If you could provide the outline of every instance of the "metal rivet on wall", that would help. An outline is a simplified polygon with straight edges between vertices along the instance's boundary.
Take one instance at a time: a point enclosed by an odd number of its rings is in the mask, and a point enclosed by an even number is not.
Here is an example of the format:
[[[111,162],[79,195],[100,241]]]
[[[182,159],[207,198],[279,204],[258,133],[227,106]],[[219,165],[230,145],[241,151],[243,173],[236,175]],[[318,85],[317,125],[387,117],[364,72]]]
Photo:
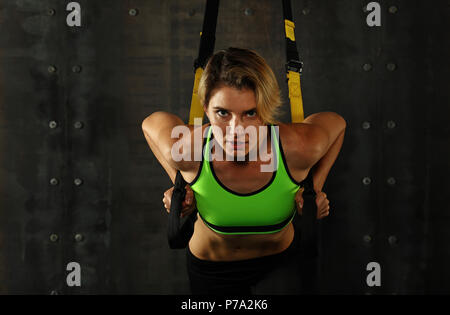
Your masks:
[[[395,14],[398,10],[399,9],[395,6],[390,6],[388,10],[390,13]]]
[[[398,238],[394,235],[392,235],[388,237],[388,241],[390,245],[396,245],[398,242]]]
[[[372,69],[372,65],[369,63],[365,63],[362,67],[365,72],[366,70],[366,72],[371,70]]]
[[[253,15],[253,10],[251,8],[247,8],[244,10],[244,14],[247,16],[249,16]]]
[[[391,177],[390,176],[387,180],[387,183],[392,186],[393,184],[394,186],[396,182],[395,178]]]
[[[82,68],[81,67],[80,65],[76,65],[72,67],[72,72],[76,73],[80,73]]]
[[[49,66],[48,67],[48,72],[51,73],[55,73],[57,69],[56,68],[55,66],[51,65]]]
[[[53,9],[48,9],[47,12],[47,14],[51,16],[55,15],[55,10]]]
[[[53,186],[58,185],[59,181],[57,180],[59,179],[53,178],[50,179],[50,184]]]
[[[75,235],[74,238],[76,242],[81,242],[83,239],[83,235],[78,233],[78,234]]]
[[[74,184],[77,186],[79,186],[84,182],[79,178],[75,178],[74,180]]]
[[[364,177],[362,181],[364,185],[368,185],[372,182],[371,181],[370,177]]]
[[[370,122],[366,121],[365,120],[362,124],[362,128],[366,130],[370,128],[371,127]]]
[[[188,13],[189,16],[191,17],[195,15],[196,14],[196,10],[194,9],[190,9]]]
[[[304,8],[302,11],[303,15],[308,15],[310,13],[310,9],[308,8]]]
[[[79,129],[83,128],[83,123],[79,121],[76,121],[74,124],[74,128]]]
[[[392,129],[396,127],[396,123],[393,121],[391,120],[387,122],[387,127],[390,129]]]
[[[397,67],[395,63],[388,63],[386,66],[387,70],[390,71],[395,71]]]
[[[136,9],[130,9],[129,11],[129,15],[132,16],[137,16],[138,14],[138,10]]]
[[[371,243],[372,241],[372,237],[369,235],[364,235],[363,239],[365,243]]]
[[[58,126],[57,122],[53,120],[49,122],[49,128],[54,129]]]
[[[55,242],[58,241],[59,238],[57,234],[51,234],[50,236],[50,240],[51,242]]]

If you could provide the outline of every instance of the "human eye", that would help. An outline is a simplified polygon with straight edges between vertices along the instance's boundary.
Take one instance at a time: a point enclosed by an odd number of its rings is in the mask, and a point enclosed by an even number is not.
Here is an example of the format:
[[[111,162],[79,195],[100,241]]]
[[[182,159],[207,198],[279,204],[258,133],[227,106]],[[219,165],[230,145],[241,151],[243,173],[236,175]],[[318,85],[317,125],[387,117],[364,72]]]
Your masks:
[[[229,113],[225,110],[221,109],[220,109],[215,112],[219,115],[218,116],[222,117],[226,117],[228,114]]]
[[[256,110],[251,110],[247,112],[247,116],[250,117],[255,117],[256,115]]]

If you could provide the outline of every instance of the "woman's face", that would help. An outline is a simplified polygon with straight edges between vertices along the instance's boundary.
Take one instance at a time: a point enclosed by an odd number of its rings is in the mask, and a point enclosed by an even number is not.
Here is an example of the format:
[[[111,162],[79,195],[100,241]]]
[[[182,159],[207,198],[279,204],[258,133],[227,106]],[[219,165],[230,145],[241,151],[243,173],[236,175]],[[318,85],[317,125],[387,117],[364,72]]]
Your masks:
[[[223,148],[228,157],[247,156],[250,151],[256,149],[259,130],[259,126],[264,125],[257,113],[256,108],[256,99],[253,90],[249,89],[243,89],[239,90],[235,88],[226,86],[222,86],[212,91],[208,107],[204,107],[205,112],[208,117],[213,129],[214,137],[219,145]],[[256,130],[256,139],[252,138],[247,130]],[[219,128],[215,132],[214,128]]]

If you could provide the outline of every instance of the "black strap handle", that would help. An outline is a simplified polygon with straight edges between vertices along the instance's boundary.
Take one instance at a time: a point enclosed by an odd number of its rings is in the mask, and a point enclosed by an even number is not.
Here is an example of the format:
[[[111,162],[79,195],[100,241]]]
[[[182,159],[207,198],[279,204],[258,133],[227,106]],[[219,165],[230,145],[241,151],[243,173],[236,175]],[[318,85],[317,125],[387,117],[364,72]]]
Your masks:
[[[171,204],[168,222],[168,237],[169,247],[172,249],[180,249],[186,247],[193,233],[194,229],[194,224],[197,217],[197,212],[196,210],[187,217],[183,224],[180,224],[180,218],[182,207],[182,203],[184,200],[186,192],[185,185],[187,184],[179,171],[177,171],[174,188],[171,200]]]
[[[301,243],[304,245],[302,249],[303,253],[315,256],[317,255],[317,222],[318,224],[317,215],[317,208],[315,200],[316,194],[313,184],[313,173],[311,168],[308,174],[307,178],[305,180],[305,189],[302,195],[304,200],[303,210],[301,218]]]
[[[313,168],[311,168],[305,181],[305,190],[303,193],[304,204],[301,218],[300,219],[300,230],[297,232],[300,236],[300,249],[301,257],[300,261],[301,269],[301,274],[302,294],[314,294],[318,293],[319,269],[319,223],[317,217],[316,193],[314,189],[313,178]]]

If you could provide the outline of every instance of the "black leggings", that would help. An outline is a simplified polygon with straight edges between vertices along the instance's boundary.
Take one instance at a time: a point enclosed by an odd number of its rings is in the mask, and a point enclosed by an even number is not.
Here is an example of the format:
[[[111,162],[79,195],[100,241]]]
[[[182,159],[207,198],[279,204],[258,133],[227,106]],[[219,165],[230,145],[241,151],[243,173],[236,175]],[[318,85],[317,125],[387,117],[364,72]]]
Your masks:
[[[266,294],[301,294],[299,239],[295,232],[293,241],[287,249],[280,253],[251,259],[234,261],[210,261],[199,259],[193,255],[187,245],[187,267],[191,290],[191,294],[233,295]]]

